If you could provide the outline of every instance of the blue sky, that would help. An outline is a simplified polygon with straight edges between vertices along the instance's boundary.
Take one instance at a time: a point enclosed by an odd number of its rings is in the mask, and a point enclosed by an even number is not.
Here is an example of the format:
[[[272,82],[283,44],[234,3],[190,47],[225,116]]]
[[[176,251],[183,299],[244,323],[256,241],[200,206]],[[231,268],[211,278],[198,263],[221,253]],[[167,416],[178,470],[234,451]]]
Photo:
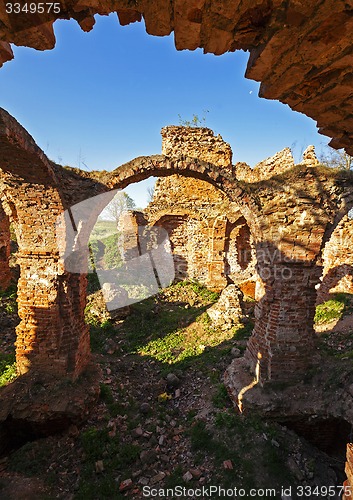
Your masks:
[[[318,134],[314,121],[278,102],[261,99],[257,96],[259,84],[243,77],[249,54],[238,52],[216,57],[210,54],[204,55],[201,50],[176,52],[172,35],[168,37],[153,37],[146,34],[143,22],[121,27],[115,14],[108,16],[96,16],[96,25],[90,33],[83,33],[75,21],[58,21],[54,24],[57,43],[55,50],[42,52],[26,48],[14,48],[15,58],[0,69],[0,104],[22,124],[51,159],[61,164],[84,168],[110,170],[138,156],[161,153],[160,128],[170,124],[179,124],[178,114],[187,121],[195,114],[201,117],[206,113],[206,124],[233,146],[233,161],[244,161],[253,165],[287,146],[292,147],[296,160],[308,144],[314,144],[319,152],[328,139]],[[129,193],[140,206],[145,204],[146,186],[152,184],[151,179],[139,187],[134,185],[128,188]]]

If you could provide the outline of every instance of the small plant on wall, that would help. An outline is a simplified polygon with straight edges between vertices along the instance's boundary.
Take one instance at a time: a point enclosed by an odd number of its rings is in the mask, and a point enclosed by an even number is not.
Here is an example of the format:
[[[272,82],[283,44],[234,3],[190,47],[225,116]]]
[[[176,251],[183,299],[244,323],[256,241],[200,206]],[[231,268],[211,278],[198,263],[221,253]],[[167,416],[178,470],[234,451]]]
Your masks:
[[[202,127],[206,125],[206,114],[210,112],[207,110],[203,110],[203,116],[201,117],[197,116],[199,115],[193,114],[192,120],[186,120],[182,118],[180,114],[178,114],[179,121],[179,125],[187,127]]]

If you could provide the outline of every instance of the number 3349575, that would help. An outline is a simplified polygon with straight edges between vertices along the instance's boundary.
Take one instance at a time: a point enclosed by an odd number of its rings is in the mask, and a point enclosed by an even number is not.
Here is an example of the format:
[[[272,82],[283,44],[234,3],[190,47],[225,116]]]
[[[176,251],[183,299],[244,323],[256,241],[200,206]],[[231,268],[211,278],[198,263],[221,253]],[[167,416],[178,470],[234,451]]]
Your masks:
[[[12,3],[8,2],[6,5],[6,13],[11,14],[15,14],[28,13],[33,14],[52,13],[59,14],[61,11],[61,7],[60,3],[25,3],[21,5],[20,3]]]

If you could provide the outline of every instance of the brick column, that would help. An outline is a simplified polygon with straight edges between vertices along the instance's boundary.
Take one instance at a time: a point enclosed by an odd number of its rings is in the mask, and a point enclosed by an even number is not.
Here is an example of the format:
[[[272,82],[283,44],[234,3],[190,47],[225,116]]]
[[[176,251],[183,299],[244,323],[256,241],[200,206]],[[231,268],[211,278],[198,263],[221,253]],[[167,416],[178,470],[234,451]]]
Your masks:
[[[315,313],[316,291],[315,286],[319,281],[322,268],[312,263],[286,260],[272,245],[266,245],[266,253],[263,246],[258,254],[258,272],[263,282],[265,294],[256,305],[255,312],[256,324],[247,346],[246,356],[254,371],[257,364],[260,374],[260,381],[273,380],[286,381],[301,377],[309,365],[314,345],[314,337],[313,320]],[[272,260],[271,265],[267,262]]]
[[[90,350],[88,328],[84,321],[84,312],[86,297],[86,275],[70,274],[63,269],[58,257],[44,252],[22,250],[18,258],[21,271],[18,287],[18,311],[21,321],[17,328],[16,357],[18,373],[23,374],[30,370],[38,372],[50,373],[57,376],[67,376],[75,380],[87,364],[90,358]]]
[[[141,253],[139,238],[139,232],[140,228],[146,226],[147,222],[142,212],[129,210],[123,213],[120,217],[118,223],[118,229],[120,234],[119,239],[119,250],[124,261],[139,257]]]
[[[10,284],[12,276],[11,271],[9,266],[10,250],[10,231],[9,218],[0,206],[0,290],[6,290]]]

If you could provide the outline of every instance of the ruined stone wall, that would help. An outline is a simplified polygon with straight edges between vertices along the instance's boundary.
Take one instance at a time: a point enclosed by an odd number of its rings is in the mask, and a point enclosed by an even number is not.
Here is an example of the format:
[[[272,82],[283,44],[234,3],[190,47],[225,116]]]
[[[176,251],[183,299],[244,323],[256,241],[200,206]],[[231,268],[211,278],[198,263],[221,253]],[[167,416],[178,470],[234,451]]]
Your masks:
[[[164,228],[168,233],[172,246],[176,272],[176,277],[182,279],[189,278],[197,280],[212,287],[222,289],[227,282],[225,276],[225,228],[221,235],[221,250],[213,251],[214,243],[219,227],[218,218],[223,216],[224,211],[231,213],[233,208],[224,194],[208,183],[200,180],[186,178],[182,176],[173,176],[166,178],[159,178],[156,183],[153,200],[147,208],[146,214],[150,224],[155,224]],[[215,261],[219,262],[220,268],[211,276],[209,266]],[[240,215],[238,209],[236,218]]]
[[[18,244],[17,261],[20,267],[20,277],[18,283],[18,313],[21,320],[17,328],[16,351],[17,370],[21,375],[31,370],[37,373],[49,373],[55,376],[68,376],[75,380],[88,364],[90,357],[88,329],[84,321],[84,312],[86,292],[86,278],[84,274],[76,275],[66,270],[59,256],[58,241],[62,236],[64,247],[67,243],[65,233],[57,232],[57,219],[65,210],[63,203],[64,194],[59,191],[58,181],[51,164],[29,135],[8,113],[0,109],[0,193],[3,208],[14,227]]]
[[[177,280],[186,279],[191,271],[188,267],[188,246],[186,243],[188,235],[194,234],[191,228],[192,223],[187,215],[179,214],[164,215],[158,220],[156,221],[155,225],[161,227],[167,231],[171,245],[171,250],[173,255],[175,270],[175,277]]]
[[[129,210],[123,213],[120,217],[118,222],[119,240],[118,247],[123,261],[137,258],[141,253],[139,241],[139,228],[142,228],[148,224],[142,212]]]
[[[270,178],[276,175],[280,175],[293,168],[295,164],[291,149],[287,147],[274,155],[256,164],[253,169],[245,163],[241,162],[237,163],[234,168],[236,179],[247,182],[259,182]],[[319,162],[316,155],[314,146],[310,145],[304,152],[302,157],[301,164],[312,167],[317,166]]]
[[[10,223],[8,217],[0,205],[0,290],[5,290],[10,284],[12,276],[11,271],[9,264],[10,254]]]
[[[330,177],[335,175],[334,171],[306,165],[292,168],[281,175],[257,183],[251,186],[263,216],[259,233],[255,234],[257,269],[263,284],[263,295],[255,307],[256,325],[247,346],[246,357],[250,362],[253,370],[257,367],[260,374],[260,380],[293,379],[296,375],[300,377],[310,361],[309,354],[314,344],[313,318],[315,313],[316,293],[315,288],[319,282],[321,271],[321,247],[325,236],[329,231],[340,206],[334,186],[330,187]]]
[[[330,293],[339,293],[337,292],[353,293],[353,220],[346,216],[343,218],[335,229],[330,239],[325,246],[323,253],[323,273],[320,286],[318,292],[317,302],[320,303],[329,299]]]
[[[147,208],[146,213],[150,223],[163,226],[168,232],[172,245],[177,278],[189,278],[197,280],[213,289],[222,290],[230,280],[237,282],[253,277],[254,271],[254,254],[251,250],[251,234],[248,235],[250,252],[247,256],[249,266],[241,267],[238,263],[238,257],[242,252],[237,242],[241,237],[238,233],[246,223],[244,218],[236,231],[234,227],[242,216],[238,205],[230,202],[229,198],[221,191],[210,184],[201,180],[177,175],[165,178],[159,178],[156,183],[153,200]],[[181,155],[210,162],[221,168],[228,175],[232,175],[232,152],[230,146],[219,135],[215,137],[211,130],[203,127],[197,128],[170,126],[162,129],[162,151],[166,156],[177,157]],[[229,240],[232,229],[235,241],[230,244]]]
[[[162,154],[166,156],[187,156],[195,158],[199,158],[205,161],[228,170],[231,172],[232,166],[232,151],[230,145],[224,141],[220,135],[216,136],[210,128],[202,127],[168,126],[161,129],[162,141]]]

